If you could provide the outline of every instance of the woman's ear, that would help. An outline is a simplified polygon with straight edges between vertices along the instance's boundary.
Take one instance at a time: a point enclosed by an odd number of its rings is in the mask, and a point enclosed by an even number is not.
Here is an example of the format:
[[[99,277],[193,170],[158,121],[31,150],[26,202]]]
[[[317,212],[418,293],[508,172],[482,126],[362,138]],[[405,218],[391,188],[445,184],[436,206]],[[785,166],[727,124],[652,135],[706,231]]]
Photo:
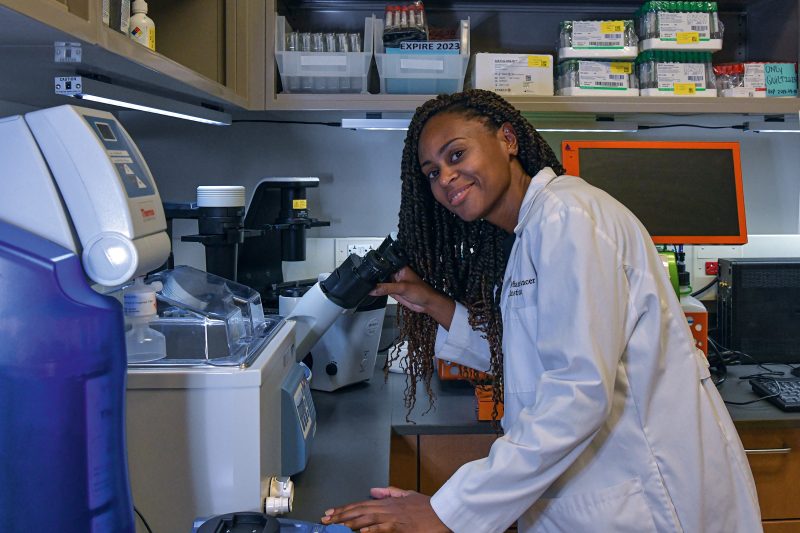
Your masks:
[[[517,136],[513,125],[509,122],[504,122],[498,132],[498,134],[505,144],[510,155],[516,156],[518,153],[518,147]]]

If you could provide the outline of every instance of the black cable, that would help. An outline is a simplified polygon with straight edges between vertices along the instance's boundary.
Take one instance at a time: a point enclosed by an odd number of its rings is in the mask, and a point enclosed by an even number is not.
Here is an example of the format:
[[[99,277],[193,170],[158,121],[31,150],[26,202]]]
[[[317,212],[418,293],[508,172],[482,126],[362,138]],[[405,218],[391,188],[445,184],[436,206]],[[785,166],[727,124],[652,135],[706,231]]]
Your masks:
[[[756,399],[748,401],[742,402],[736,402],[725,400],[724,403],[731,405],[746,405],[759,402],[761,401],[780,396],[780,392],[766,396],[760,397]]]
[[[234,119],[232,123],[263,123],[286,124],[313,125],[319,125],[340,128],[342,123],[338,122],[326,122],[282,120],[260,119]]]
[[[654,129],[659,129],[679,127],[687,127],[705,129],[711,129],[715,130],[720,129],[727,129],[744,130],[746,126],[742,125],[714,126],[709,126],[694,124],[681,123],[679,124],[653,125],[640,125],[637,127],[641,130]]]
[[[696,297],[702,294],[710,289],[719,282],[719,277],[715,278],[709,283],[700,289],[696,291],[691,293],[691,297]]]
[[[152,533],[152,531],[149,525],[143,516],[134,505],[134,510],[136,514],[140,519],[146,529],[148,533]]]

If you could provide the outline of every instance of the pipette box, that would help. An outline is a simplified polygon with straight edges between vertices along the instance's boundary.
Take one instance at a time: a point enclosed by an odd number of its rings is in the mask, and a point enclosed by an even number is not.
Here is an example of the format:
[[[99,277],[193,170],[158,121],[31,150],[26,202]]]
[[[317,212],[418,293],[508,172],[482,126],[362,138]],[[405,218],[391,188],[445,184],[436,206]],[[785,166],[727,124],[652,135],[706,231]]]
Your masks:
[[[367,93],[369,69],[373,53],[373,38],[374,16],[365,19],[362,48],[361,52],[336,52],[330,51],[318,52],[299,50],[287,50],[287,36],[293,31],[284,16],[277,16],[275,32],[275,57],[281,79],[283,93]]]
[[[474,55],[474,63],[472,71],[472,88],[492,91],[503,96],[552,96],[554,92],[553,73],[553,56],[546,54],[507,54],[479,53]]]
[[[438,94],[458,92],[463,90],[465,76],[470,56],[470,19],[460,20],[458,35],[460,50],[458,54],[412,53],[387,53],[383,43],[383,34],[384,20],[375,19],[376,29],[374,33],[376,63],[380,79],[380,92],[391,94]]]

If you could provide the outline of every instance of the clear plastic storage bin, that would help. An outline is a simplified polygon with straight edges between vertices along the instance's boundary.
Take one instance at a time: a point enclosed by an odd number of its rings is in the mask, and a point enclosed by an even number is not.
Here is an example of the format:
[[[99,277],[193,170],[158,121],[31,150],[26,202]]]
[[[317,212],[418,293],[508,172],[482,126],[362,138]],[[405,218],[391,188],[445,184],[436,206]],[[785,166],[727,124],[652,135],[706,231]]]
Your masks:
[[[332,34],[312,33],[294,34],[284,16],[276,16],[275,55],[284,93],[367,93],[367,82],[373,49],[374,16],[365,20],[363,39],[358,39],[359,51],[340,51],[343,47],[352,50],[354,47],[351,39],[347,39],[347,45],[336,47],[337,51],[330,51],[329,41],[337,42],[340,35],[350,36],[355,34]],[[298,37],[297,42],[289,43],[287,37]],[[303,35],[314,42],[303,43]]]
[[[375,55],[380,81],[380,92],[392,94],[438,94],[460,92],[463,88],[464,80],[470,55],[470,19],[460,21],[459,30],[460,53],[449,55],[402,53],[387,54],[383,44],[383,33],[384,23],[383,19],[376,19],[374,36],[375,42]]]

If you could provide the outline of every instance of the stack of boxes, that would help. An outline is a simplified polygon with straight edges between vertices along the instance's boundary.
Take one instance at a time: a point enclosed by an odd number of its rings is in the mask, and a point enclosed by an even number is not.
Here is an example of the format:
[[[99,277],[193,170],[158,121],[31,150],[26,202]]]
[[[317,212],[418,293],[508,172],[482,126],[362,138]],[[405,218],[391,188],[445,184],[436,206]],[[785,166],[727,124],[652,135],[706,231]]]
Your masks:
[[[638,40],[632,20],[562,21],[559,36],[558,65],[556,82],[557,94],[565,96],[639,96],[639,89],[633,63],[638,51]]]

